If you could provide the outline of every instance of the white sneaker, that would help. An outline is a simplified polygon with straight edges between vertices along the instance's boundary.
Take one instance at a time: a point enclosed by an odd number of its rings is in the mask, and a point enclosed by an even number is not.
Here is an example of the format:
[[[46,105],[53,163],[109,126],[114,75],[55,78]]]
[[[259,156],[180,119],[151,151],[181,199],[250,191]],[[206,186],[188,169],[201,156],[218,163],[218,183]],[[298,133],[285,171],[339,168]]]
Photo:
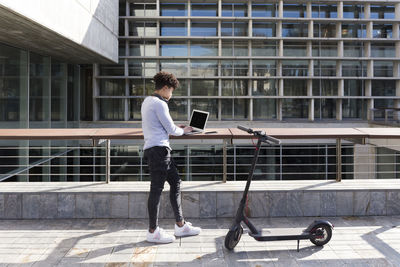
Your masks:
[[[186,236],[192,236],[200,234],[201,230],[201,228],[199,227],[193,227],[191,223],[189,222],[185,222],[185,224],[181,227],[179,227],[176,223],[175,226],[175,236],[181,237]]]
[[[153,233],[147,231],[147,240],[148,242],[159,243],[170,243],[175,241],[175,237],[174,236],[169,234],[164,230],[161,228],[157,226],[157,227]]]

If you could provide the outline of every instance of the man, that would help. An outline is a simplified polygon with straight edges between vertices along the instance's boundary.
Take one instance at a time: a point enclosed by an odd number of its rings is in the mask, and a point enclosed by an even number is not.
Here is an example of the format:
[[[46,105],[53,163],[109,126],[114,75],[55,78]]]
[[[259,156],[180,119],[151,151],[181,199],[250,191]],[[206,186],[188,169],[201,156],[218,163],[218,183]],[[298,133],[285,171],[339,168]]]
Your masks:
[[[192,226],[191,223],[185,221],[182,215],[180,187],[180,178],[175,164],[171,156],[171,148],[169,142],[169,135],[181,136],[185,133],[192,131],[192,127],[182,126],[179,127],[175,125],[169,113],[169,109],[167,104],[172,95],[173,91],[179,86],[179,82],[173,74],[166,72],[159,72],[153,77],[155,84],[155,90],[152,96],[147,96],[141,106],[142,122],[142,127],[145,141],[144,148],[144,156],[147,160],[151,179],[150,193],[148,199],[149,229],[147,233],[147,241],[158,243],[169,243],[174,241],[175,237],[167,233],[158,226],[158,218],[160,202],[160,197],[166,180],[170,186],[170,200],[176,221],[175,228],[175,236],[184,236],[197,235],[201,232],[201,228]]]

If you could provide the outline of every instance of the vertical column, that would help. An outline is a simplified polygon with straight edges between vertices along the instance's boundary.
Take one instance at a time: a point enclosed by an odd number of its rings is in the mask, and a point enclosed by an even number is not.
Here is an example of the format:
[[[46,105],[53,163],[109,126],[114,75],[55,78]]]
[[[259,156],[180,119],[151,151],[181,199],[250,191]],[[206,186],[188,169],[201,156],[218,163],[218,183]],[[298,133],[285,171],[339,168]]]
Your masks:
[[[397,22],[393,24],[393,37],[396,41],[395,42],[395,59],[396,59],[393,63],[393,76],[397,78],[396,83],[396,96],[399,97],[400,95],[400,64],[399,60],[400,56],[400,44],[399,37],[400,39],[399,32],[399,23]],[[395,17],[396,21],[400,21],[400,3],[396,3],[395,6]],[[399,122],[400,118],[400,112],[396,111],[395,113],[394,111],[394,120]],[[396,99],[394,102],[394,107],[396,108],[400,108],[400,100]]]
[[[338,98],[336,100],[336,120],[341,121],[342,119],[342,104],[343,100],[342,98],[344,94],[344,81],[342,77],[342,61],[337,59],[336,64],[336,76],[341,78],[338,81],[338,90],[337,94]],[[341,0],[337,5],[337,9],[338,17],[339,19],[343,19],[343,3]],[[336,37],[338,38],[342,38],[342,24],[341,22],[337,22],[336,27]],[[343,41],[339,41],[337,45],[338,46],[338,53],[339,51],[339,47],[343,45]]]
[[[307,96],[311,97],[310,98],[309,100],[308,111],[308,119],[309,121],[313,121],[315,120],[314,113],[315,99],[313,97],[313,89],[312,84],[314,73],[313,66],[314,68],[314,60],[312,57],[312,41],[307,41],[307,57],[308,57],[312,58],[308,61],[308,75],[309,77],[307,81]],[[306,17],[308,18],[312,18],[312,4],[309,0],[306,4]],[[309,20],[308,25],[308,38],[313,38],[313,20]]]
[[[371,81],[372,76],[371,73],[373,72],[373,68],[372,61],[370,58],[371,54],[371,41],[368,41],[364,42],[364,57],[368,58],[367,63],[367,70],[369,79],[365,80],[365,96],[372,96],[372,79]],[[374,107],[374,98],[373,100],[372,98],[367,100],[367,119],[372,121],[374,118],[374,114],[372,110]],[[374,22],[371,21],[367,22],[366,35],[367,39],[371,39],[372,37],[373,27],[373,23]],[[364,5],[364,9],[365,17],[366,19],[370,19],[370,4],[368,3]]]
[[[276,63],[277,65],[277,76],[279,76],[280,77],[278,81],[278,96],[283,97],[284,95],[284,81],[282,77],[282,66],[283,48],[283,40],[281,39],[279,40],[278,55],[279,58]],[[278,7],[278,14],[279,20],[276,25],[277,29],[276,30],[276,34],[278,38],[282,38],[282,30],[283,8],[283,0],[279,0]],[[282,121],[283,117],[282,111],[284,98],[280,98],[278,99],[277,100],[277,120]]]

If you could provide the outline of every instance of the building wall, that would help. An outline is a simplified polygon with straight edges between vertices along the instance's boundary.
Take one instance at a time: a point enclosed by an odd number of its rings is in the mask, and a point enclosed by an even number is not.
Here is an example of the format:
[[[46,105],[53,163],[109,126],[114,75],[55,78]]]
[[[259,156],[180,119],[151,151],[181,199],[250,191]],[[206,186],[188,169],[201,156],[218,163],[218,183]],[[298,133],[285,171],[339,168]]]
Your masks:
[[[24,1],[0,0],[0,5],[40,25],[45,28],[58,34],[72,41],[77,44],[95,52],[110,61],[118,62],[118,46],[117,42],[118,34],[118,1],[102,0],[59,0],[55,1],[51,0]],[[40,40],[40,33],[36,38]]]
[[[317,3],[310,1],[201,1],[152,1],[134,2],[121,0],[120,4],[119,51],[119,65],[96,65],[94,89],[94,121],[140,121],[140,106],[143,99],[153,91],[151,78],[159,69],[176,73],[183,86],[176,91],[170,105],[171,114],[175,120],[188,120],[192,109],[202,109],[210,111],[210,121],[310,121],[339,122],[350,120],[364,121],[373,116],[371,109],[375,107],[394,107],[399,105],[400,90],[399,71],[400,42],[399,35],[400,4],[395,1],[376,2],[366,1],[324,1]]]

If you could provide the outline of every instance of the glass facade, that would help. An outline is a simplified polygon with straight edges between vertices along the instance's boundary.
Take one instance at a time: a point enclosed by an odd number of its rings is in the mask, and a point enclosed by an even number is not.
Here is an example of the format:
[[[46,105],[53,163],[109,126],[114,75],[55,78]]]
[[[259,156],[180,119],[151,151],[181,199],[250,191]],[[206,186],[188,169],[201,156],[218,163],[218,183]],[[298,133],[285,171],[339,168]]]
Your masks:
[[[108,99],[95,101],[99,111],[94,120],[140,120],[140,116],[131,116],[132,107],[138,107],[145,97],[151,93],[151,85],[146,82],[159,70],[173,71],[183,82],[183,87],[173,96],[189,111],[184,115],[176,113],[174,119],[188,120],[191,109],[205,102],[215,113],[210,116],[210,120],[272,120],[281,121],[286,119],[331,120],[356,119],[364,121],[370,116],[370,109],[376,106],[388,105],[392,107],[400,97],[394,93],[395,100],[385,100],[383,94],[377,94],[386,79],[393,81],[398,80],[399,58],[399,25],[396,21],[396,7],[393,1],[383,4],[359,1],[355,4],[349,1],[327,2],[251,1],[180,1],[176,2],[160,1],[133,2],[120,0],[120,5],[125,7],[120,14],[121,24],[127,27],[120,37],[120,47],[126,48],[120,54],[120,63],[113,67],[99,66],[98,88],[94,88],[100,97],[106,89]],[[400,83],[394,86],[394,92],[400,92]],[[208,96],[217,96],[210,102]],[[268,103],[268,108],[263,107],[261,103]],[[144,21],[143,16],[151,17]],[[308,98],[296,99],[300,96]]]

